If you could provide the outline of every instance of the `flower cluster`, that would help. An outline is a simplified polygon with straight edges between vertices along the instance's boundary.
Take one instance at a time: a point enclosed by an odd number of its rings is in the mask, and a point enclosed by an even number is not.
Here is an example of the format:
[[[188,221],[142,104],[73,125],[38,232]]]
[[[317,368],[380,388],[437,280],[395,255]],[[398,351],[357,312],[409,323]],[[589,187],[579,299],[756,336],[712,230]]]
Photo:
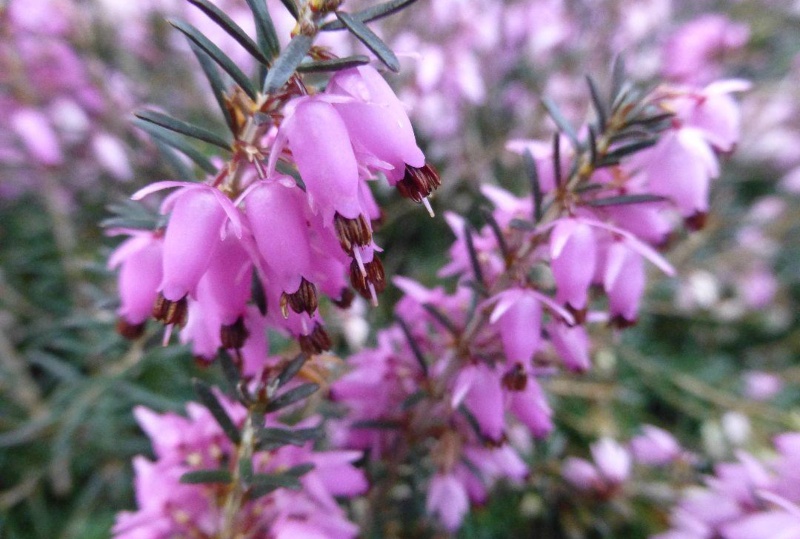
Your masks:
[[[351,359],[353,370],[332,386],[332,397],[348,406],[347,429],[339,433],[342,447],[371,449],[374,456],[401,461],[411,453],[410,440],[429,449],[428,509],[450,530],[457,529],[468,508],[467,500],[477,504],[485,501],[489,487],[501,478],[520,483],[528,469],[508,440],[547,436],[553,427],[550,408],[538,380],[559,368],[580,372],[591,367],[589,326],[604,322],[620,328],[635,324],[646,283],[645,260],[671,275],[674,269],[654,248],[664,245],[680,214],[691,227],[701,226],[707,209],[709,184],[718,171],[716,152],[730,151],[738,133],[737,108],[727,93],[744,85],[733,81],[701,89],[662,87],[645,96],[637,96],[631,86],[621,85],[610,106],[595,102],[599,121],[580,130],[588,137],[584,141],[555,115],[564,130],[550,146],[534,141],[512,141],[509,146],[527,155],[534,192],[530,198],[519,198],[498,187],[484,186],[483,193],[494,205],[494,212],[485,212],[487,224],[476,232],[466,220],[450,213],[446,217],[457,238],[441,276],[460,276],[455,293],[427,289],[409,279],[395,279],[405,296],[396,307],[398,325],[379,334],[378,347],[360,352]],[[624,481],[628,466],[602,443],[595,453],[615,465],[600,474],[617,483]],[[527,435],[513,434],[520,423],[526,427]]]
[[[153,462],[139,455],[134,461],[137,511],[120,513],[113,530],[114,538],[121,539],[175,537],[273,537],[278,538],[311,537],[350,538],[358,536],[358,529],[338,505],[335,497],[354,497],[366,489],[365,476],[351,464],[360,457],[360,453],[343,451],[315,451],[310,442],[271,449],[258,449],[252,455],[252,472],[267,477],[290,477],[272,484],[255,481],[242,492],[243,499],[232,510],[227,504],[235,487],[221,481],[196,484],[186,481],[187,474],[222,468],[234,472],[240,463],[237,447],[225,435],[207,408],[190,402],[187,406],[188,418],[172,413],[158,414],[144,407],[137,408],[134,413],[140,425],[152,441],[156,458]],[[227,400],[222,400],[228,414],[239,427],[244,423],[248,412],[244,407]],[[264,427],[275,428],[278,423],[268,422]],[[303,428],[304,423],[291,430]]]
[[[79,50],[81,34],[90,23],[82,12],[70,3],[51,0],[24,1],[15,0],[0,8],[0,80],[4,88],[0,103],[0,111],[7,120],[8,129],[0,132],[0,161],[2,165],[0,197],[14,197],[42,186],[46,178],[58,178],[65,199],[62,204],[69,205],[69,192],[85,190],[102,174],[123,181],[133,178],[132,167],[122,139],[126,127],[116,122],[115,111],[130,108],[131,92],[124,76],[95,58],[89,59]],[[117,86],[113,91],[99,84],[100,79],[112,80]]]
[[[800,433],[791,432],[778,435],[774,440],[777,453],[774,458],[762,460],[744,452],[739,453],[737,462],[724,463],[716,465],[714,475],[707,478],[705,487],[694,487],[687,490],[672,512],[671,520],[672,530],[655,536],[658,539],[709,539],[716,536],[725,539],[745,539],[765,537],[798,537],[800,529]]]
[[[268,326],[295,336],[306,353],[319,353],[331,346],[318,310],[320,291],[344,307],[352,296],[347,284],[374,303],[387,283],[372,235],[372,222],[381,216],[367,182],[381,175],[403,195],[423,203],[439,183],[437,173],[426,163],[402,105],[379,73],[368,65],[342,70],[332,77],[324,92],[305,95],[311,92],[298,77],[283,94],[250,102],[240,95],[247,108],[258,110],[243,121],[234,146],[235,156],[204,183],[158,182],[134,194],[136,200],[162,188],[179,188],[162,203],[162,213],[170,213],[166,228],[153,231],[124,231],[132,236],[112,255],[111,266],[120,266],[121,331],[135,337],[151,315],[167,324],[181,326],[181,340],[191,342],[196,356],[211,359],[219,348],[242,349],[247,364],[255,364],[267,354],[264,332]],[[296,168],[297,179],[277,169]],[[259,282],[258,297],[253,297],[253,275]]]

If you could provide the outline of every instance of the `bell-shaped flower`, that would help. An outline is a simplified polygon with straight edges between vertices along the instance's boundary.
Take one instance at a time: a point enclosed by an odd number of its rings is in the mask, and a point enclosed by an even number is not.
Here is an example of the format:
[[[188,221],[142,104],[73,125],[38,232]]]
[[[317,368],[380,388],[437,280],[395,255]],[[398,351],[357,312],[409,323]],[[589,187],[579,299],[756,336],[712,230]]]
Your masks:
[[[242,227],[240,215],[230,199],[217,189],[208,185],[187,182],[165,181],[155,183],[142,189],[133,195],[131,199],[138,200],[156,191],[173,187],[181,187],[181,189],[171,194],[164,202],[161,209],[162,213],[171,212],[164,238],[164,251],[163,278],[160,289],[165,299],[171,301],[178,301],[194,291],[198,283],[208,268],[214,253],[222,239],[226,223],[230,223],[231,229],[237,237],[242,237]]]
[[[572,327],[557,321],[552,321],[547,327],[547,332],[549,336],[551,344],[567,368],[574,372],[585,372],[590,368],[591,364],[589,353],[589,346],[590,342],[588,334],[584,326],[578,325]]]
[[[262,259],[277,279],[279,288],[286,293],[294,293],[299,289],[302,277],[312,281],[310,242],[305,215],[306,202],[302,192],[290,177],[280,176],[260,183],[245,196],[245,213]]]
[[[217,249],[213,253],[208,268],[199,284],[206,292],[216,308],[218,317],[222,325],[228,325],[232,324],[245,313],[247,303],[251,296],[252,274],[253,265],[247,252],[242,245],[240,240],[233,235],[227,235],[218,245]]]
[[[118,282],[121,304],[118,313],[126,322],[132,325],[142,324],[150,317],[162,277],[163,240],[151,232],[135,231],[133,236],[121,244],[112,254],[109,260],[109,268],[120,266]]]
[[[12,114],[9,121],[11,128],[19,138],[31,157],[43,165],[50,166],[60,165],[63,161],[63,156],[57,135],[48,117],[40,111],[30,108],[22,108]]]
[[[621,319],[628,323],[636,322],[640,298],[644,291],[646,279],[643,259],[640,255],[629,248],[621,241],[616,241],[609,246],[606,253],[606,261],[603,279],[603,284],[609,299],[609,310],[612,317]]]
[[[633,438],[630,442],[630,450],[636,462],[647,465],[654,466],[661,466],[669,464],[673,462],[683,454],[683,450],[673,435],[666,431],[652,425],[642,425],[642,434]]]
[[[597,242],[592,227],[576,218],[565,218],[558,221],[553,228],[550,237],[550,251],[552,271],[557,285],[556,300],[565,303],[577,310],[585,309],[587,303],[588,289],[592,281],[595,271],[597,252],[596,246]]]
[[[355,219],[362,211],[359,201],[359,177],[357,164],[346,125],[331,103],[316,97],[302,97],[296,101],[293,109],[282,125],[270,161],[270,166],[277,158],[277,153],[281,148],[281,141],[285,136],[308,194],[312,210],[322,213],[327,226],[331,226],[335,212],[348,219]]]
[[[630,473],[631,465],[631,456],[627,449],[622,446],[614,440],[610,438],[603,438],[590,446],[593,459],[599,472],[606,480],[612,484],[620,484],[627,480]]]
[[[715,81],[699,91],[689,93],[684,97],[676,99],[672,106],[676,108],[678,120],[685,125],[701,132],[706,141],[718,151],[723,152],[731,152],[740,136],[741,118],[740,109],[730,93],[748,90],[751,85],[748,81],[737,79]]]
[[[497,373],[485,365],[478,364],[468,366],[462,369],[457,376],[453,385],[451,405],[455,410],[463,402],[464,406],[474,417],[480,428],[481,434],[494,441],[502,440],[503,430],[505,425],[503,392],[500,378]]]
[[[447,530],[454,533],[460,526],[469,509],[469,501],[465,487],[452,473],[438,473],[431,478],[426,501],[426,509],[429,514],[436,515]]]
[[[541,388],[535,378],[529,376],[522,391],[508,391],[509,409],[521,422],[525,424],[534,436],[538,438],[543,438],[549,435],[553,428],[552,411]]]
[[[405,166],[422,167],[425,163],[424,155],[417,145],[413,130],[407,114],[402,104],[382,76],[371,66],[360,66],[338,72],[329,82],[326,93],[351,98],[332,104],[346,124],[350,138],[357,153],[365,153],[382,162],[385,175],[392,185],[402,179],[405,173]]]
[[[564,319],[572,323],[573,319],[571,315],[546,296],[534,290],[514,288],[500,293],[493,297],[490,301],[497,301],[490,317],[490,323],[497,325],[499,331],[507,361],[511,365],[518,363],[525,365],[529,363],[541,345],[542,303],[546,304]]]
[[[646,175],[647,189],[650,193],[663,196],[672,200],[682,214],[687,217],[706,213],[708,209],[710,184],[711,180],[719,175],[719,165],[717,159],[701,131],[690,127],[683,127],[666,132],[655,146],[633,156],[629,162],[630,170],[639,170]]]

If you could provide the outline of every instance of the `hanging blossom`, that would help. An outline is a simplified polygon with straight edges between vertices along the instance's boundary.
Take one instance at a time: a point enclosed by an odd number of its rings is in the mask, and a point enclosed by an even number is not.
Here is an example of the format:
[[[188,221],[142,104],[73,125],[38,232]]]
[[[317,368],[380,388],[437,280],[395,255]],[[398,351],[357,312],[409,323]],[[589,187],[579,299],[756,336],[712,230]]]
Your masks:
[[[764,537],[787,539],[800,537],[800,433],[790,432],[777,436],[774,441],[776,454],[772,458],[760,459],[743,451],[739,453],[737,462],[722,463],[715,466],[713,475],[708,476],[703,487],[692,487],[687,489],[672,511],[670,519],[672,528],[668,531],[658,535],[653,539],[709,539],[715,537],[726,539],[750,539]]]
[[[180,480],[186,473],[227,467],[233,473],[239,462],[238,449],[223,432],[207,408],[191,402],[187,406],[188,418],[173,413],[159,414],[144,407],[135,408],[134,413],[139,424],[151,439],[156,459],[152,461],[142,456],[134,458],[137,511],[120,513],[113,528],[113,537],[118,539],[182,537],[213,538],[227,530],[231,536],[288,538],[301,537],[352,538],[358,536],[358,528],[337,504],[336,497],[350,498],[365,492],[367,484],[363,473],[353,466],[353,462],[362,456],[353,451],[315,451],[311,442],[298,446],[289,445],[269,450],[257,450],[252,454],[253,474],[279,474],[300,466],[311,469],[299,478],[299,488],[277,488],[258,494],[258,484],[251,485],[243,493],[234,515],[225,506],[233,487],[220,483],[191,484]],[[220,397],[225,410],[237,426],[241,427],[247,415],[246,407]],[[290,430],[307,427],[317,419],[308,418]],[[280,425],[269,418],[264,427],[276,427]]]
[[[135,201],[160,190],[178,188],[164,200],[160,211],[169,216],[165,228],[154,231],[117,231],[131,236],[111,257],[111,266],[120,268],[120,331],[131,338],[141,334],[149,314],[171,327],[181,327],[181,341],[191,343],[195,355],[210,361],[219,348],[239,350],[247,365],[255,365],[268,354],[263,333],[269,327],[296,337],[306,353],[318,353],[331,347],[318,309],[320,292],[341,306],[348,306],[353,289],[374,303],[386,284],[378,247],[373,240],[373,223],[381,214],[367,182],[382,176],[404,196],[427,205],[427,198],[439,185],[437,174],[425,161],[403,107],[381,75],[370,66],[361,66],[337,72],[323,92],[313,93],[310,87],[297,96],[299,79],[278,96],[260,97],[257,105],[238,93],[242,112],[263,108],[271,121],[241,120],[234,157],[206,182],[157,182],[133,195]],[[302,185],[277,169],[278,163],[297,168]],[[253,278],[259,281],[259,296],[253,297]]]
[[[459,277],[455,292],[427,288],[405,278],[394,279],[406,295],[396,306],[397,325],[379,333],[377,347],[359,352],[350,359],[352,370],[332,385],[332,398],[347,406],[349,416],[334,429],[339,447],[368,449],[371,457],[401,463],[421,447],[426,447],[427,511],[451,532],[459,527],[471,504],[484,503],[493,484],[502,479],[519,485],[528,473],[527,465],[509,441],[522,424],[528,439],[548,436],[554,419],[540,380],[562,369],[581,373],[591,367],[590,326],[605,324],[621,329],[636,323],[646,283],[647,263],[672,276],[675,270],[655,249],[664,245],[682,215],[689,227],[701,226],[708,207],[708,185],[718,172],[717,153],[731,151],[738,135],[738,112],[728,93],[745,85],[735,81],[701,89],[662,87],[647,96],[636,97],[631,87],[622,85],[614,106],[603,107],[596,122],[577,131],[585,137],[577,144],[578,134],[565,131],[547,145],[534,141],[511,141],[508,147],[530,156],[534,195],[522,199],[494,185],[481,189],[495,209],[484,214],[488,224],[475,231],[461,216],[445,215],[457,238],[439,275]],[[604,440],[593,449],[596,465],[579,464],[587,483],[610,493],[627,479],[631,459],[628,451]],[[656,431],[636,446],[659,448],[653,461],[669,461],[670,444]],[[653,129],[642,141],[626,129],[641,133],[641,127]],[[642,116],[626,116],[632,109]]]
[[[73,192],[88,192],[101,175],[125,182],[134,177],[124,138],[125,132],[118,127],[118,111],[130,109],[134,86],[120,73],[78,46],[89,33],[86,27],[94,23],[84,13],[70,3],[56,0],[12,0],[0,9],[0,72],[4,90],[0,102],[0,111],[7,120],[7,128],[0,132],[0,196],[6,198],[43,189],[43,178],[57,178],[61,205],[69,206]],[[101,80],[110,81],[111,93],[97,82]],[[55,185],[46,184],[52,192]]]

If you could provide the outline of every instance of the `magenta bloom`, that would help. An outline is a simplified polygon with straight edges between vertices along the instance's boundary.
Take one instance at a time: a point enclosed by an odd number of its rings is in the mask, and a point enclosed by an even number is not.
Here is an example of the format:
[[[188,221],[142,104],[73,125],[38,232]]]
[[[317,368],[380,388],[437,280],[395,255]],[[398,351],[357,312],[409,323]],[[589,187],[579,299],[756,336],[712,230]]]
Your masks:
[[[427,512],[432,515],[437,515],[447,530],[453,532],[457,530],[469,509],[469,499],[464,485],[452,474],[440,474],[433,475],[430,484],[426,504]]]
[[[332,223],[335,212],[349,219],[356,218],[362,211],[359,201],[359,181],[358,168],[346,125],[333,105],[318,97],[306,97],[298,99],[292,114],[285,121],[281,128],[283,134],[287,139],[294,159],[307,190],[313,211],[322,213],[326,225]]]
[[[331,79],[326,90],[328,94],[345,96],[352,98],[333,103],[334,107],[344,121],[356,152],[365,154],[371,158],[366,163],[374,168],[382,169],[391,183],[395,183],[403,178],[406,164],[416,167],[422,167],[425,163],[424,155],[417,145],[411,124],[402,104],[382,76],[371,66],[361,66],[339,72]]]
[[[293,293],[300,287],[302,277],[312,281],[310,242],[305,216],[307,208],[304,195],[291,178],[285,177],[278,177],[260,183],[245,197],[245,212],[261,256],[277,279],[278,287],[284,292]]]
[[[597,241],[591,227],[578,219],[572,218],[558,220],[551,233],[550,250],[552,270],[558,287],[557,292],[557,301],[568,304],[578,310],[585,308],[587,303],[589,286],[594,276],[596,263],[596,247]]]
[[[121,301],[121,306],[117,313],[129,324],[136,325],[143,323],[150,317],[162,277],[163,240],[150,232],[140,232],[136,231],[133,236],[121,244],[112,254],[109,260],[109,268],[120,266],[118,284]]]

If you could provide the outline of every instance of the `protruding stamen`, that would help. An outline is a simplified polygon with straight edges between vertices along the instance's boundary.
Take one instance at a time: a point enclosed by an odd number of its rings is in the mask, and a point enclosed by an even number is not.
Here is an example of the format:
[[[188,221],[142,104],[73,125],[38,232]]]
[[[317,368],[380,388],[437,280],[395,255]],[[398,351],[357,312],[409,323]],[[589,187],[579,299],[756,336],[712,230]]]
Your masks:
[[[286,297],[289,305],[295,313],[306,312],[310,317],[316,311],[318,304],[317,292],[314,284],[302,277],[301,283],[297,291],[291,294],[284,294],[281,301],[283,310],[283,298]]]
[[[424,166],[419,168],[406,165],[405,176],[395,185],[400,195],[420,203],[441,185],[441,181],[435,169],[427,163]]]
[[[153,306],[152,314],[155,319],[161,321],[166,324],[175,324],[181,326],[185,324],[188,308],[186,296],[177,301],[167,300],[160,292]]]
[[[303,335],[298,338],[298,341],[302,351],[308,355],[314,355],[329,350],[332,344],[330,338],[325,330],[321,325],[317,323],[309,335]]]
[[[429,216],[432,218],[436,216],[427,196],[422,199],[422,203],[425,207],[429,214]]]
[[[220,335],[222,347],[226,349],[239,349],[243,347],[249,335],[249,331],[245,328],[243,317],[240,316],[233,324],[220,326]]]
[[[128,340],[133,340],[137,339],[143,335],[145,328],[145,322],[138,324],[132,324],[120,317],[116,325],[116,332]]]
[[[377,294],[382,293],[386,286],[384,269],[379,258],[375,255],[371,261],[364,264],[364,269],[363,273],[357,265],[355,260],[351,263],[350,274],[350,278],[353,288],[361,294],[365,299],[370,300],[373,305],[377,305]]]
[[[334,226],[341,246],[344,251],[349,254],[353,253],[355,247],[361,247],[369,245],[372,240],[372,232],[369,222],[364,215],[360,214],[356,218],[352,219],[346,218],[337,213],[334,217]]]
[[[168,346],[172,333],[174,326],[174,324],[169,324],[164,327],[166,328],[165,329],[164,334],[162,340],[162,346],[164,347]]]
[[[363,277],[366,277],[367,274],[363,260],[360,253],[360,249],[355,249],[353,252],[354,259]]]

